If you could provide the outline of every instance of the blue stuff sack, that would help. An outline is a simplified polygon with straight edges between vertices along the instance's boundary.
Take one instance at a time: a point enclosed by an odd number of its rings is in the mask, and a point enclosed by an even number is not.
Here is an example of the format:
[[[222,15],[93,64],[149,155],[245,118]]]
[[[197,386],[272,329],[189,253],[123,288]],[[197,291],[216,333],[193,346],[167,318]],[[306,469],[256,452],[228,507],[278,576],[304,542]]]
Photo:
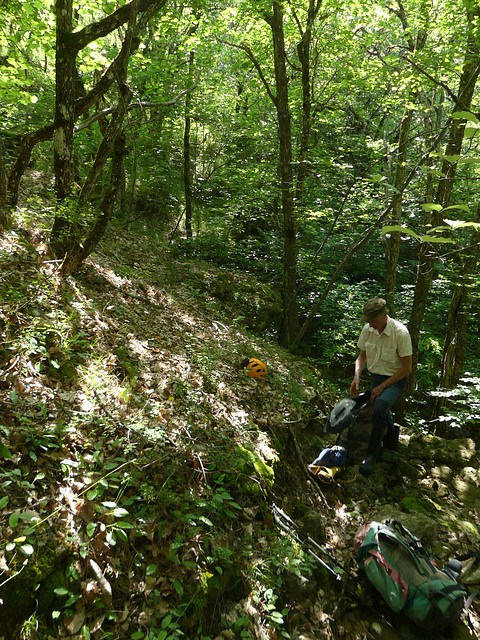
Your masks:
[[[347,463],[347,452],[345,448],[338,445],[334,445],[334,446],[323,449],[319,455],[311,465],[312,466],[341,467],[345,467]]]

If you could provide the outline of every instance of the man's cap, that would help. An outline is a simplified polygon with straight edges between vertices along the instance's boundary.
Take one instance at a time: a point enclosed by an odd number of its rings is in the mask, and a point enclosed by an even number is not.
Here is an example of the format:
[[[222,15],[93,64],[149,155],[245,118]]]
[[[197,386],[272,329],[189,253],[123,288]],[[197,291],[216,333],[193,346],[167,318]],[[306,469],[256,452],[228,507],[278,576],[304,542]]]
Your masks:
[[[382,298],[376,297],[371,299],[366,302],[363,309],[363,313],[361,319],[365,322],[369,322],[373,320],[377,316],[386,312],[386,300]]]

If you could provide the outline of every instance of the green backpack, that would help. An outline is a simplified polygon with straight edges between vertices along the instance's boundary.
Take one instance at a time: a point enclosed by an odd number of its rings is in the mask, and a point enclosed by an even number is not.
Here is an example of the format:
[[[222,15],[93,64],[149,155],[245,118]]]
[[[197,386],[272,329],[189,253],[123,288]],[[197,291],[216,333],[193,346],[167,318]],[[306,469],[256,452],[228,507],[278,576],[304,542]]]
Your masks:
[[[427,634],[437,634],[453,620],[458,617],[463,609],[467,592],[457,581],[444,572],[437,569],[432,559],[419,540],[397,521],[388,521],[384,523],[376,522],[368,522],[357,531],[354,542],[359,567],[394,612],[402,612]]]

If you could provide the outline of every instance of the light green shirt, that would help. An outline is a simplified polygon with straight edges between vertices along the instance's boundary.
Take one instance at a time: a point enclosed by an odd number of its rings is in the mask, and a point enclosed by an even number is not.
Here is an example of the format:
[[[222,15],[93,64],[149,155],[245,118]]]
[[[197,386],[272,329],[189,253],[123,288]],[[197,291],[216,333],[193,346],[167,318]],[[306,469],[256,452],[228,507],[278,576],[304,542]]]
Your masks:
[[[407,328],[399,322],[387,316],[387,323],[381,335],[377,330],[370,327],[368,323],[364,325],[359,338],[358,345],[359,349],[366,352],[367,358],[367,367],[370,372],[376,374],[390,376],[400,369],[402,365],[400,358],[407,356],[412,355],[412,347],[411,338]]]

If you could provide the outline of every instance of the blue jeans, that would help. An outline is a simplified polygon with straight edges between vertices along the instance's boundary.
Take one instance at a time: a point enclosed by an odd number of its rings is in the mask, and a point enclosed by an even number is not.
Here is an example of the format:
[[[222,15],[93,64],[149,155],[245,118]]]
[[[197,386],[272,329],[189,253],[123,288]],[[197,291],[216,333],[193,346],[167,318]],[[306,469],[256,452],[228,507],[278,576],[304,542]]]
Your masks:
[[[375,450],[383,440],[383,444],[386,449],[397,450],[399,432],[394,423],[391,407],[400,396],[404,390],[407,383],[407,376],[394,384],[386,388],[373,404],[373,408],[371,416],[372,426],[372,431],[369,445],[369,449]],[[375,374],[371,374],[370,384],[371,390],[389,378],[390,376]],[[368,400],[371,391],[362,394],[361,398]]]

